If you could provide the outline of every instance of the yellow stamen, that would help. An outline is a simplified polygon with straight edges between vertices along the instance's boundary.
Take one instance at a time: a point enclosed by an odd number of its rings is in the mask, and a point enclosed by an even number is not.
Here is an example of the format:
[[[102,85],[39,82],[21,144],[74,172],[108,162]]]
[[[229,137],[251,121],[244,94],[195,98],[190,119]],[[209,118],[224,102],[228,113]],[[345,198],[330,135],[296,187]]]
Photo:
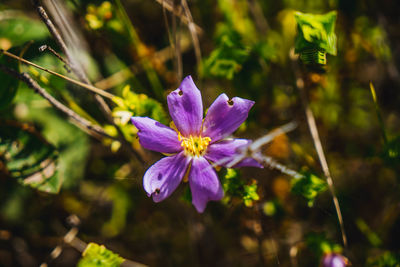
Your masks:
[[[193,137],[191,134],[189,137],[183,137],[179,131],[178,134],[178,140],[181,141],[181,145],[184,149],[186,155],[191,156],[202,156],[205,152],[208,146],[211,141],[211,137],[205,137],[197,136]]]

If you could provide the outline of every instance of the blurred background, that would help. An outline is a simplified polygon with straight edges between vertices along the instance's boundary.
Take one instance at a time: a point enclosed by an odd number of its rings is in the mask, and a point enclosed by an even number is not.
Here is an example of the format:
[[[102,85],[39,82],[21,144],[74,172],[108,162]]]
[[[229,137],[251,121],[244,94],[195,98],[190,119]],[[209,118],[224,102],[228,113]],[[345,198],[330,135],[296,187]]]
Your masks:
[[[67,45],[67,54],[50,33],[31,2],[26,0],[1,0],[0,5],[0,48],[46,68],[81,81],[86,79],[115,96],[103,99],[107,111],[89,90],[0,54],[0,63],[15,70],[27,72],[46,91],[92,124],[101,126],[110,138],[84,130],[27,86],[3,72],[0,75],[0,266],[76,266],[86,243],[94,242],[129,260],[150,266],[318,266],[326,253],[333,252],[343,255],[355,266],[400,266],[400,155],[400,76],[399,71],[400,45],[400,2],[392,0],[314,0],[310,1],[230,0],[147,0],[79,1],[46,0],[41,2]],[[221,93],[256,101],[247,120],[234,135],[238,137],[256,139],[289,122],[297,122],[297,128],[289,133],[280,135],[263,148],[263,153],[290,169],[307,174],[310,179],[299,185],[293,178],[272,168],[223,170],[218,172],[226,193],[222,202],[210,202],[204,214],[198,214],[192,205],[187,183],[182,183],[173,195],[161,203],[154,203],[142,189],[143,172],[163,155],[142,149],[136,136],[137,131],[128,119],[132,116],[149,116],[167,125],[170,121],[166,104],[166,95],[178,87],[182,79],[191,74],[202,95],[205,108]],[[296,82],[297,59],[294,50],[297,28],[294,11],[322,14],[336,9],[337,56],[328,55],[324,71],[303,70],[307,98],[315,117],[342,211],[348,246],[344,247],[336,213],[310,134]],[[371,81],[376,92],[375,102],[370,89]],[[62,61],[50,51],[55,51],[70,64]],[[64,237],[69,232],[74,242]]]

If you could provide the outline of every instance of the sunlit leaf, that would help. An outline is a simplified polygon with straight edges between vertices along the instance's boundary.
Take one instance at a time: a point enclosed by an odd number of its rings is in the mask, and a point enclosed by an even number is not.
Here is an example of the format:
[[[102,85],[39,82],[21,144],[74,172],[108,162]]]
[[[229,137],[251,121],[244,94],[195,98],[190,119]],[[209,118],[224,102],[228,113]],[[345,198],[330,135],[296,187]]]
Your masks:
[[[85,250],[82,254],[82,258],[79,262],[77,266],[80,267],[116,267],[120,266],[124,259],[120,257],[120,256],[109,250],[103,245],[99,245],[95,243],[89,243]]]
[[[21,184],[29,186],[48,193],[58,193],[62,184],[62,179],[58,174],[58,153],[54,146],[49,143],[32,127],[25,124],[20,124],[13,121],[0,122],[0,159],[6,167],[6,169],[10,176],[16,178]]]
[[[257,192],[258,187],[257,185],[257,181],[253,180],[248,184],[241,178],[240,174],[237,170],[228,168],[225,173],[222,177],[221,182],[224,189],[225,194],[223,200],[224,203],[228,203],[235,199],[239,199],[247,207],[252,207],[255,201],[258,201],[260,198]]]
[[[298,26],[298,33],[295,44],[295,52],[300,53],[306,50],[314,49],[321,50],[332,55],[336,55],[337,51],[336,44],[337,40],[335,32],[334,33],[336,19],[337,15],[336,11],[331,11],[331,12],[321,15],[296,12],[295,16]]]
[[[313,205],[315,200],[319,193],[323,192],[327,189],[327,185],[325,181],[310,173],[305,173],[303,177],[298,179],[293,179],[292,182],[292,192],[299,195],[303,196],[308,202],[308,204],[311,208]]]
[[[203,67],[203,75],[207,76],[222,77],[220,78],[232,79],[236,73],[240,71],[242,65],[249,55],[249,50],[242,45],[240,41],[240,36],[237,35],[237,33],[230,31],[222,31],[221,35],[219,39],[217,48],[213,51],[211,53],[208,58],[205,59]]]

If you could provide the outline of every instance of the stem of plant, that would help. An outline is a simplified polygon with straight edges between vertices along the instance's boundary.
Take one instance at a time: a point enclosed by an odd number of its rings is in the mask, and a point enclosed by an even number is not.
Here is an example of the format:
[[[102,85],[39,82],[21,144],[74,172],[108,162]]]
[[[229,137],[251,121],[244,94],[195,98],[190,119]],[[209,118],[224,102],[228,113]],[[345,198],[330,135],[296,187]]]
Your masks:
[[[4,54],[4,55],[15,59],[23,63],[27,64],[44,71],[73,83],[89,90],[97,94],[107,98],[111,99],[115,97],[114,95],[105,91],[90,85],[73,79],[53,71],[40,66],[34,63],[8,52],[3,50],[0,50],[0,54]]]
[[[323,149],[316,124],[314,115],[312,111],[308,102],[306,93],[305,89],[304,80],[301,76],[300,71],[297,66],[295,67],[296,81],[296,86],[300,94],[301,100],[305,110],[306,118],[308,125],[312,138],[320,163],[328,185],[329,189],[331,193],[335,209],[337,214],[339,225],[341,230],[341,234],[344,247],[347,248],[347,237],[345,231],[343,219],[339,203],[335,191],[333,181]]]

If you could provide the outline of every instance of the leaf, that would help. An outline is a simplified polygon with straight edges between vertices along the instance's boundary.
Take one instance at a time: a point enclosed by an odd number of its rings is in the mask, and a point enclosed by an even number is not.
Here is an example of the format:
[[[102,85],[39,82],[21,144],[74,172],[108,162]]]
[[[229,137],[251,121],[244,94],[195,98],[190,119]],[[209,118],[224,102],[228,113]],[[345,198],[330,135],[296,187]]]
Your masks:
[[[307,247],[311,249],[318,257],[323,257],[321,256],[325,254],[336,253],[341,253],[342,249],[342,248],[339,244],[334,243],[325,236],[325,233],[310,233],[305,237],[306,241]]]
[[[382,254],[381,255],[369,258],[366,265],[368,267],[400,267],[400,254],[388,251],[387,251]]]
[[[256,179],[255,181],[253,178],[249,184],[245,184],[245,181],[240,177],[240,173],[237,170],[228,168],[222,178],[221,181],[225,194],[225,195],[222,201],[225,203],[228,203],[232,201],[232,199],[239,199],[243,202],[246,207],[252,207],[255,201],[257,201],[260,199],[257,190],[258,188]]]
[[[79,262],[76,267],[117,267],[121,265],[124,260],[120,256],[109,250],[103,245],[99,245],[95,243],[89,243],[85,250],[82,254],[83,258]]]
[[[307,50],[316,50],[325,52],[333,55],[337,55],[337,47],[336,49],[337,38],[334,31],[337,14],[336,10],[331,12],[321,15],[296,12],[295,17],[298,27],[298,34],[296,38],[295,45],[295,53],[301,53]]]
[[[0,71],[0,110],[4,109],[5,108],[10,105],[15,96],[16,95],[19,83],[18,79],[15,78],[10,75]],[[17,70],[18,68],[18,64],[16,60],[11,60],[7,59],[5,55],[0,55],[0,63],[5,65],[10,68]]]
[[[292,182],[292,192],[296,194],[301,195],[308,200],[308,206],[311,207],[313,206],[315,200],[319,193],[323,192],[327,189],[327,185],[325,181],[310,173],[305,173],[303,177],[298,179],[293,179]]]
[[[18,15],[18,17],[7,19],[1,20],[0,27],[0,37],[7,40],[11,42],[11,46],[18,46],[23,44],[28,41],[33,40],[41,40],[49,36],[48,30],[44,24],[37,20],[32,19],[22,15]]]
[[[211,76],[225,78],[230,80],[233,79],[234,75],[241,70],[243,64],[248,57],[250,53],[248,49],[242,45],[239,35],[235,32],[231,30],[226,30],[223,26],[218,40],[218,45],[216,49],[212,51],[208,58],[205,59],[203,67],[203,74],[206,76]]]
[[[58,152],[55,147],[46,141],[34,128],[27,125],[12,121],[0,122],[0,160],[5,165],[7,173],[12,177],[18,180],[21,184],[29,186],[43,192],[52,193],[58,193],[62,184],[62,180],[58,173]]]

